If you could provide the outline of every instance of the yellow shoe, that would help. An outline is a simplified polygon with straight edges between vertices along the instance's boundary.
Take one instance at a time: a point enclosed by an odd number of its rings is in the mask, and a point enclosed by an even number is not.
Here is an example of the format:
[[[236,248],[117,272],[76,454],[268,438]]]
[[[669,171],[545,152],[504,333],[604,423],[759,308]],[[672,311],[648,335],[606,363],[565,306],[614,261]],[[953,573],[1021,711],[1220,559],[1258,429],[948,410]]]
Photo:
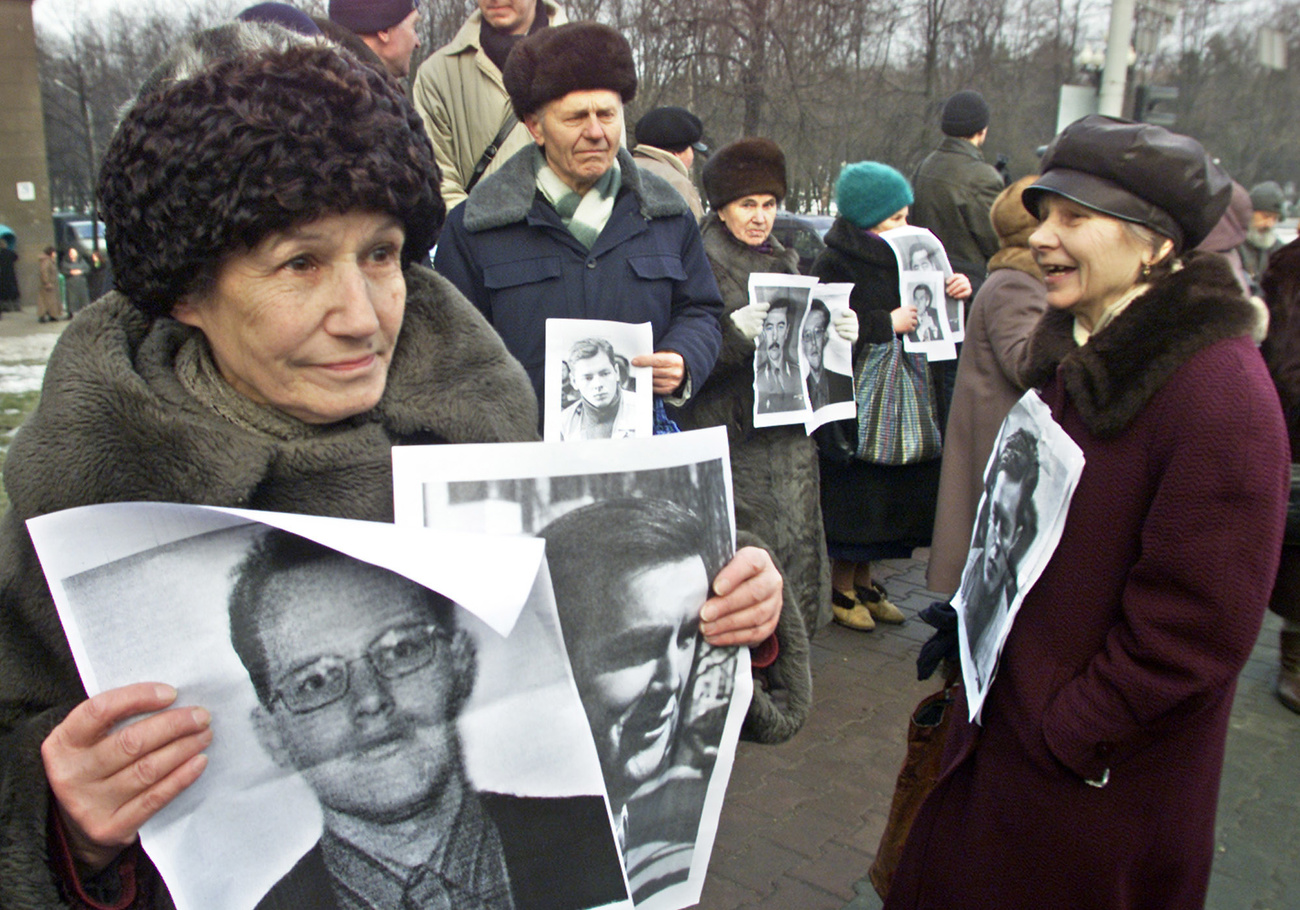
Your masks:
[[[875,628],[875,622],[869,609],[857,601],[853,596],[845,594],[837,590],[833,590],[832,601],[833,619],[836,623],[857,631],[870,632]]]
[[[888,600],[886,590],[878,583],[872,582],[870,587],[856,586],[855,591],[857,601],[865,606],[876,621],[891,624],[903,624],[906,620],[906,615],[894,604]]]

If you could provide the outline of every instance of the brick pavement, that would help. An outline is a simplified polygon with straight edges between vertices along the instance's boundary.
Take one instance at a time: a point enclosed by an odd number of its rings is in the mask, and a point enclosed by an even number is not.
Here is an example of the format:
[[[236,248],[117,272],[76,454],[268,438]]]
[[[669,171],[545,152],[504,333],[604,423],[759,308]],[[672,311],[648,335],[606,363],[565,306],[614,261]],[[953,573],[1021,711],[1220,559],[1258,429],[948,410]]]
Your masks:
[[[740,745],[700,906],[704,910],[876,910],[881,904],[865,876],[875,853],[902,758],[908,713],[920,698],[938,688],[938,680],[916,681],[914,658],[931,629],[914,616],[935,597],[924,589],[924,550],[915,559],[878,562],[876,575],[910,619],[901,627],[880,626],[868,635],[829,625],[813,642],[814,708],[806,727],[790,742],[778,746]],[[1278,619],[1269,613],[1260,639],[1240,680],[1232,717],[1219,810],[1216,856],[1206,910],[1300,910],[1300,718],[1283,708],[1272,694],[1278,658]]]

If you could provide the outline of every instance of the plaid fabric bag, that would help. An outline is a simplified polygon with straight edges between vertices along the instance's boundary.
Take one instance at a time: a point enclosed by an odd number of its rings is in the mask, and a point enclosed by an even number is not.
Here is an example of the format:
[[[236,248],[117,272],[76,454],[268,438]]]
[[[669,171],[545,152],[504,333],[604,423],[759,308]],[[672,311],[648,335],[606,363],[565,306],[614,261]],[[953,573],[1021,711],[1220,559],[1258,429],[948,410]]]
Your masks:
[[[942,437],[936,418],[938,408],[936,394],[925,355],[905,353],[902,340],[896,336],[891,342],[870,345],[860,364],[855,378],[858,433],[857,457],[868,462],[889,465],[904,465],[934,459],[941,455]]]

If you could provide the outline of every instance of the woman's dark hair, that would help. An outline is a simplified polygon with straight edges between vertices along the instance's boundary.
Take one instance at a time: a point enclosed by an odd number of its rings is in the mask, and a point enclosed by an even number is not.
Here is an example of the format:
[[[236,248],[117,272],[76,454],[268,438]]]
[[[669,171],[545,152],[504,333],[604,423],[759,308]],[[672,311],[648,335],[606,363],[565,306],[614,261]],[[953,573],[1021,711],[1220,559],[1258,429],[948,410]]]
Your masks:
[[[417,113],[394,82],[339,49],[312,44],[284,49],[268,48],[218,61],[189,78],[165,82],[142,94],[117,128],[101,168],[98,191],[117,287],[151,318],[168,314],[180,299],[213,281],[224,255],[253,248],[269,234],[331,215],[363,210],[393,214],[404,227],[403,266],[425,259],[446,213],[438,188],[441,177]]]

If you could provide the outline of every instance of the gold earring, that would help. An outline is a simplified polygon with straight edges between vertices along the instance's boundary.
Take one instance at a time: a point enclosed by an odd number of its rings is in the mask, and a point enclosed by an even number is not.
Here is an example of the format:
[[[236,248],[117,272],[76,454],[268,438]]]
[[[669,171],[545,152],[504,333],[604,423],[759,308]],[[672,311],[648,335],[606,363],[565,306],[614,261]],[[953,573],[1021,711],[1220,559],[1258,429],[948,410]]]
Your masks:
[[[1150,277],[1151,266],[1148,264],[1143,264],[1141,271],[1141,276],[1144,280]]]

